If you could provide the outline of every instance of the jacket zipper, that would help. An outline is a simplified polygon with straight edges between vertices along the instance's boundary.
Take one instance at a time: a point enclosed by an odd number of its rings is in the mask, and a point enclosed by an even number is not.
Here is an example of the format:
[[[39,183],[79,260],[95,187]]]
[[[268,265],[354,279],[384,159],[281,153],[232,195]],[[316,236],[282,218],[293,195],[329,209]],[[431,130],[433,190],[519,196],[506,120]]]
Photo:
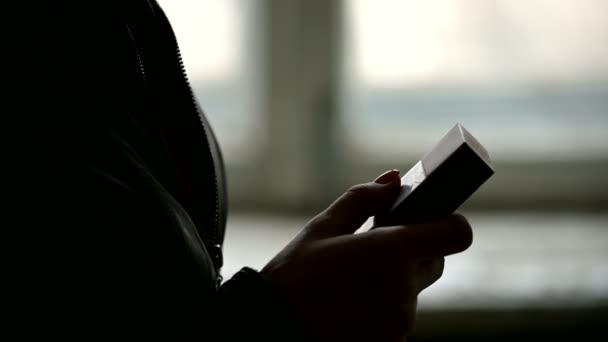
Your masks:
[[[218,270],[218,282],[222,282],[222,277],[219,273],[219,269],[222,265],[222,246],[219,242],[219,225],[220,209],[218,176],[216,170],[216,165],[213,166],[213,183],[215,207],[213,221],[213,231],[211,235],[211,257],[213,258],[213,262]],[[193,114],[197,116],[199,123],[199,127],[208,142],[210,139],[211,135],[208,131],[201,113],[198,108],[197,102],[189,82],[181,52],[177,43],[177,39],[172,29],[170,34],[173,38],[175,46],[175,54],[179,64],[182,80],[185,84],[187,92],[190,97],[190,109]],[[207,145],[207,151],[213,160],[213,153],[211,150],[211,146]]]
[[[219,272],[223,264],[222,246],[219,240],[219,217],[220,213],[219,192],[219,184],[215,164],[213,168],[214,192],[214,214],[213,227],[209,249],[209,252],[216,270],[216,287],[220,286],[223,278]],[[177,43],[177,39],[173,30],[167,25],[172,37],[175,48],[175,56],[178,62],[180,71],[181,78],[184,83],[185,87],[190,99],[190,109],[192,113],[197,116],[199,123],[199,127],[204,137],[209,141],[210,136],[201,113],[198,108],[196,99],[194,95],[188,79],[180,49]],[[135,45],[135,49],[140,73],[143,81],[146,82],[147,76],[140,53]],[[131,39],[134,43],[136,41],[127,22],[126,26]],[[213,154],[211,150],[211,146],[207,145],[207,151],[212,159],[214,159]]]
[[[219,217],[220,213],[219,192],[219,187],[218,176],[216,170],[216,164],[213,168],[214,192],[214,202],[215,206],[214,213],[213,230],[211,236],[210,253],[217,271],[217,281],[218,285],[221,284],[222,277],[219,271],[223,263],[222,256],[221,245],[219,242]],[[198,108],[197,102],[188,79],[180,50],[173,30],[170,30],[174,42],[176,57],[180,67],[181,78],[184,83],[190,99],[190,108],[193,114],[196,115],[199,121],[199,127],[208,142],[211,135],[208,131],[201,113]],[[213,154],[210,147],[207,143],[207,151],[213,160]]]

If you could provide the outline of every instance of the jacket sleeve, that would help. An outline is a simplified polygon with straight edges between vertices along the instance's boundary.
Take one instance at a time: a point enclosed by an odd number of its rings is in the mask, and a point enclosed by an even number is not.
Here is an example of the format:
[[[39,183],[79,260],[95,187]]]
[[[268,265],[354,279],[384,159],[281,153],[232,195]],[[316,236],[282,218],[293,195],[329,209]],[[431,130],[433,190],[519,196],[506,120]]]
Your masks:
[[[270,283],[257,271],[248,267],[244,267],[222,286],[218,294],[221,316],[225,323],[224,335],[220,340],[228,340],[232,341],[241,340],[288,341],[307,341],[304,328],[294,314],[279,296]],[[236,324],[231,326],[231,322],[240,322]]]
[[[77,166],[50,179],[45,175],[44,193],[37,197],[42,201],[39,205],[31,204],[23,210],[38,216],[26,225],[32,235],[21,241],[21,248],[29,248],[28,277],[22,279],[29,287],[19,289],[26,299],[19,304],[28,308],[27,324],[38,327],[28,333],[79,338],[123,336],[139,340],[149,338],[175,340],[188,339],[204,341],[304,341],[304,329],[294,313],[260,273],[250,268],[244,268],[221,286],[217,286],[210,258],[200,246],[193,246],[186,232],[188,218],[170,205],[170,199],[151,194],[145,187],[154,187],[152,179],[145,180],[136,168],[116,154],[111,153],[113,167],[100,169],[89,175]]]
[[[12,302],[4,306],[12,313],[8,324],[19,331],[20,336],[87,340],[93,338],[174,340],[235,341],[245,336],[248,340],[271,341],[297,341],[302,334],[294,314],[283,303],[271,286],[257,271],[246,268],[218,288],[209,256],[202,247],[188,240],[188,218],[164,191],[157,181],[137,161],[109,128],[113,127],[113,119],[122,117],[123,110],[115,100],[104,97],[110,87],[98,80],[105,78],[93,62],[107,57],[102,47],[108,44],[100,33],[107,24],[100,1],[92,19],[75,10],[76,14],[63,10],[72,6],[72,2],[46,2],[49,8],[36,9],[36,17],[22,16],[29,29],[15,34],[26,49],[19,50],[29,64],[23,79],[31,83],[14,91],[30,100],[17,107],[18,125],[10,126],[15,136],[11,146],[13,151],[6,163],[13,172],[3,181],[10,189],[11,205],[4,222],[12,222],[6,238],[12,269],[3,273],[11,289]],[[40,89],[39,94],[31,94],[34,89]]]

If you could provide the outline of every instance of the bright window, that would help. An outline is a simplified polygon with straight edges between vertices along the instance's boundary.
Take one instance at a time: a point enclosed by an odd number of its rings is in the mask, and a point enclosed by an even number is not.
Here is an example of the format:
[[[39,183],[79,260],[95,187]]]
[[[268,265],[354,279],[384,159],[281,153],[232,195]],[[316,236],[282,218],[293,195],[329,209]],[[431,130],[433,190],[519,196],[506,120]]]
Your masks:
[[[351,158],[359,160],[362,155],[369,159],[419,157],[456,122],[461,122],[487,147],[494,160],[549,160],[600,159],[608,155],[608,58],[608,2],[601,0],[537,0],[521,1],[499,0],[428,0],[424,1],[382,0],[345,0],[345,22],[343,118],[342,122]]]
[[[242,0],[160,0],[159,2],[169,18],[179,41],[181,51],[192,88],[202,107],[208,117],[219,140],[226,159],[229,164],[243,163],[256,152],[257,146],[256,123],[251,109],[255,94],[251,94],[251,73],[244,59],[251,56],[251,51],[245,51],[251,47],[246,44],[251,22],[251,8]]]

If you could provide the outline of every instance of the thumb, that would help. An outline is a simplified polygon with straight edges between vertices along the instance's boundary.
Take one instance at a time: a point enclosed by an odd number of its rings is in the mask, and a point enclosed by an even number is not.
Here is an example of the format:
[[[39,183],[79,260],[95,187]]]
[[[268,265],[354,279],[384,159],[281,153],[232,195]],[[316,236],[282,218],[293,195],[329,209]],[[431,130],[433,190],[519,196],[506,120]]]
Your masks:
[[[373,182],[356,185],[349,189],[323,212],[317,218],[317,220],[321,219],[324,223],[316,226],[322,226],[323,234],[334,236],[354,233],[369,217],[389,209],[395,200],[399,193],[401,184],[398,170],[394,169],[384,173]]]

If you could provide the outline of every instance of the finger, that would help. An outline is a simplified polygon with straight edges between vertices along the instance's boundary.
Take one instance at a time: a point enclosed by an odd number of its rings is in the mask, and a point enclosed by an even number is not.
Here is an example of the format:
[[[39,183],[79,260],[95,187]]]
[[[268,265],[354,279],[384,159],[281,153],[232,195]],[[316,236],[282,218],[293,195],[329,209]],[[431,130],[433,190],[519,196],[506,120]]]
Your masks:
[[[404,226],[381,227],[364,233],[354,235],[352,241],[364,248],[374,250],[373,254],[383,258],[395,258],[396,263],[403,258],[414,258],[419,260],[445,256],[461,252],[467,249],[472,244],[472,230],[466,219],[462,215],[454,214],[444,218],[426,223]]]
[[[473,236],[471,227],[466,219],[462,215],[454,214],[444,218],[422,224],[408,226],[396,232],[398,236],[395,239],[396,244],[394,248],[402,251],[404,255],[423,257],[424,258],[445,256],[461,252],[465,250],[472,244]]]
[[[347,191],[315,219],[318,224],[320,219],[324,223],[315,225],[323,228],[323,234],[334,236],[353,233],[371,216],[386,210],[391,206],[398,195],[400,190],[399,170],[391,170],[380,176],[373,182],[357,185],[352,187]]]
[[[434,283],[442,276],[445,264],[445,260],[442,256],[441,257],[423,260],[418,263],[418,271],[419,275],[417,288],[419,293],[420,292]]]

